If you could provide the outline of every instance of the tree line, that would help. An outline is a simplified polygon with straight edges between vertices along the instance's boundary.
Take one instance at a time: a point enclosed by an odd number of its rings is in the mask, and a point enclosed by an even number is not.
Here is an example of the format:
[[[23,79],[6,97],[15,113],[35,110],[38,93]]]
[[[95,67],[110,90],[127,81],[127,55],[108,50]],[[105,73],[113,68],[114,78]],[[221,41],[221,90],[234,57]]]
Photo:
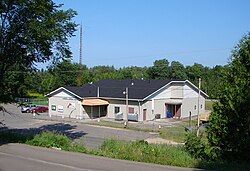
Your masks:
[[[191,66],[185,66],[181,63],[177,61],[172,61],[171,63],[166,59],[162,59],[154,61],[153,66],[145,67],[140,67],[134,66],[119,68],[117,69],[113,66],[100,66],[88,67],[85,65],[81,65],[77,63],[73,63],[69,60],[63,60],[57,64],[49,67],[47,70],[42,69],[35,72],[27,72],[17,74],[19,75],[23,75],[23,77],[17,77],[25,80],[25,82],[20,89],[25,90],[23,95],[27,94],[28,91],[38,92],[42,94],[45,94],[53,90],[63,86],[81,86],[84,84],[104,79],[142,79],[146,80],[151,79],[187,79],[196,85],[198,84],[198,78],[202,78],[202,90],[206,92],[211,98],[217,98],[218,94],[218,87],[221,82],[221,78],[226,67],[227,66],[223,66],[217,65],[211,68],[201,64],[195,63]]]

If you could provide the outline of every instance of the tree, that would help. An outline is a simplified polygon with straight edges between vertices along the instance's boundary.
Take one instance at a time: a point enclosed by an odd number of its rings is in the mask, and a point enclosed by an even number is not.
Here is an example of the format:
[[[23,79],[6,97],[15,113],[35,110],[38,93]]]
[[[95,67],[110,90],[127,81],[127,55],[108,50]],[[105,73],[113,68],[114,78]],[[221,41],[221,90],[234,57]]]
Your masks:
[[[76,64],[71,63],[71,61],[69,60],[63,60],[63,61],[57,64],[51,68],[49,68],[49,72],[52,74],[55,79],[55,88],[57,88],[63,86],[76,86],[77,84],[77,78],[80,71],[80,66],[79,66]]]
[[[227,66],[223,66],[217,65],[216,66],[210,69],[210,68],[207,70],[205,78],[205,80],[203,76],[203,80],[202,82],[204,86],[204,89],[209,96],[209,98],[214,98],[216,99],[219,95],[219,90],[222,82],[222,78],[225,71],[224,71]]]
[[[170,77],[169,70],[169,63],[167,59],[160,59],[162,60],[157,60],[155,61],[153,66],[149,68],[148,69],[148,74],[151,80],[152,79],[168,79]]]
[[[8,102],[13,101],[14,97],[19,93],[15,90],[23,85],[24,79],[20,78],[23,72],[28,72],[35,69],[35,63],[51,60],[55,62],[62,58],[66,58],[71,57],[71,53],[69,49],[67,37],[72,37],[77,25],[71,21],[76,14],[76,12],[71,9],[64,11],[59,8],[63,5],[57,5],[51,0],[38,0],[40,1],[32,0],[27,1],[25,0],[2,0],[0,3],[0,74],[0,102]],[[16,82],[14,86],[8,83],[11,82]],[[17,77],[12,77],[14,73]]]
[[[204,73],[204,68],[202,64],[194,63],[194,65],[192,66],[188,66],[186,67],[187,75],[190,81],[196,84],[197,86],[198,84],[198,78],[202,78],[205,74]]]
[[[187,76],[185,71],[185,67],[180,62],[176,61],[172,61],[170,67],[170,77],[174,79],[187,79]]]
[[[222,86],[220,87],[219,102],[214,107],[214,111],[213,111],[208,129],[208,139],[211,146],[217,148],[217,152],[224,158],[228,158],[230,157],[234,160],[241,160],[250,161],[250,106],[250,66],[250,32],[247,35],[243,37],[235,48],[232,53],[231,61],[228,66],[225,73],[224,77],[222,79]]]

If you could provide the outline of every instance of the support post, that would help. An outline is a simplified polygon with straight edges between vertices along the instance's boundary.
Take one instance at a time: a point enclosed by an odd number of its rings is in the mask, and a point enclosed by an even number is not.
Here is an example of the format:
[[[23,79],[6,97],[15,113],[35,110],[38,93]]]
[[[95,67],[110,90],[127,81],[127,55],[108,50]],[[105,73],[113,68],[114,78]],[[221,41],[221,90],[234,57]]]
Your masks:
[[[100,122],[100,104],[99,107],[99,115],[98,122]]]
[[[200,93],[201,89],[200,91],[201,87],[201,78],[199,78],[199,85],[198,90],[199,88],[198,92],[199,90],[198,95],[198,104],[197,108],[198,106],[197,111],[197,138],[199,136],[199,132],[200,122]]]
[[[126,93],[125,91],[126,97],[126,113],[124,118],[125,122],[124,124],[126,128],[128,120],[128,87],[126,87]]]
[[[189,128],[191,128],[191,110],[189,113]]]
[[[93,118],[93,106],[91,106],[91,121]]]

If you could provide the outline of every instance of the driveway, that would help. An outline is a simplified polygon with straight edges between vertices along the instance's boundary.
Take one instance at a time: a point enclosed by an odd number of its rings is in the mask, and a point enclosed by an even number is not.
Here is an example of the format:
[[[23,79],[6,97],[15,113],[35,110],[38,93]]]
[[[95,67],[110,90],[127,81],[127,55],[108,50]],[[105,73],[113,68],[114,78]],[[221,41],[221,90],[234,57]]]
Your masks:
[[[109,139],[111,138],[121,140],[128,140],[126,141],[135,140],[144,140],[150,138],[156,137],[158,135],[153,135],[147,132],[136,131],[130,130],[111,128],[84,124],[79,123],[65,122],[52,121],[44,120],[38,120],[33,118],[32,114],[25,114],[21,113],[19,109],[14,105],[10,104],[8,105],[3,105],[10,114],[4,114],[0,111],[0,121],[6,125],[2,129],[8,129],[25,134],[36,134],[42,131],[56,131],[67,135],[74,140],[84,144],[90,148],[97,148],[102,144],[105,139]]]

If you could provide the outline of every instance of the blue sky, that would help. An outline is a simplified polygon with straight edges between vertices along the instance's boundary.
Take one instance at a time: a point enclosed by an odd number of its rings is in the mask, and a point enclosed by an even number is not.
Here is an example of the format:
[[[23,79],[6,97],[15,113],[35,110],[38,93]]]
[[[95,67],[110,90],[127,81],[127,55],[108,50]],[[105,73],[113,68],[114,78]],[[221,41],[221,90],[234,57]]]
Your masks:
[[[151,66],[155,60],[165,58],[171,61],[179,61],[185,65],[191,65],[196,62],[208,66],[223,65],[227,63],[232,49],[243,35],[250,30],[250,0],[57,0],[54,2],[64,4],[63,9],[71,8],[77,11],[78,15],[74,20],[78,23],[82,22],[84,29],[83,44],[83,63],[90,67],[98,65],[114,65],[115,67],[132,66]],[[73,53],[73,62],[79,62],[79,30],[75,37],[70,39],[70,46]]]

